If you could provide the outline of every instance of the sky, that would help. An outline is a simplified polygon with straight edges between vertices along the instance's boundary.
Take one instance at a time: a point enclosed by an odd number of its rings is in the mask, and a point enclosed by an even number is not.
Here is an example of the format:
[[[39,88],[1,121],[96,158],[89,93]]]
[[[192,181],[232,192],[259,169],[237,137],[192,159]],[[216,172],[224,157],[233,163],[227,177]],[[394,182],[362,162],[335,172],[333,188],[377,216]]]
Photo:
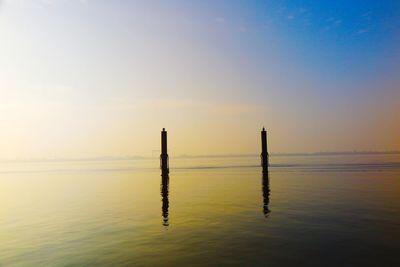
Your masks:
[[[43,0],[0,0],[0,159],[52,157],[157,156],[160,148],[160,131],[164,126],[169,133],[169,155],[260,154],[260,131],[263,126],[267,127],[269,152],[372,151],[400,150],[400,1],[330,0],[203,1]]]

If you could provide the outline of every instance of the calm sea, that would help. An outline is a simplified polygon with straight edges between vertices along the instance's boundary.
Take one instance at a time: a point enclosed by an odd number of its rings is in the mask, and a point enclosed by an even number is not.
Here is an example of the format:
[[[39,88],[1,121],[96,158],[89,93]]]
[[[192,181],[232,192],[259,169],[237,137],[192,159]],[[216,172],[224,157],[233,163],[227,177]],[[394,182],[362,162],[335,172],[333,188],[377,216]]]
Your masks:
[[[169,177],[161,177],[157,159],[94,161],[0,162],[0,266],[223,266],[227,265],[242,266],[400,266],[400,155],[332,155],[328,156],[272,156],[269,175],[262,175],[259,157],[229,157],[170,159],[171,171]]]

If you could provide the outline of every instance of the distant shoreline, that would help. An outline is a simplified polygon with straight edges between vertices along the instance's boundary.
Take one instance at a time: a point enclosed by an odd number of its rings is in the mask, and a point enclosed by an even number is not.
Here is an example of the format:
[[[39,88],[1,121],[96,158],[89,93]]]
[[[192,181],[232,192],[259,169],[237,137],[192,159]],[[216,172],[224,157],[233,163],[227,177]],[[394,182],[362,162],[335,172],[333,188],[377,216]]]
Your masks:
[[[292,153],[270,153],[271,156],[322,156],[327,155],[325,156],[342,155],[375,155],[396,154],[400,154],[400,151],[353,151],[355,152],[348,151],[345,151],[341,152],[312,152],[308,153],[304,152]],[[220,155],[181,155],[174,158],[196,158],[217,157],[250,157],[259,156],[259,154],[224,154]]]
[[[135,160],[139,160],[154,159],[159,157],[133,156],[109,157],[105,156],[103,157],[98,157],[76,158],[37,158],[25,159],[21,158],[13,159],[0,159],[0,163],[27,162],[72,162],[95,161],[116,161]],[[275,157],[286,156],[286,157],[297,156],[323,156],[358,155],[395,155],[400,154],[400,151],[345,151],[341,152],[328,152],[292,153],[271,153],[270,155]],[[259,154],[237,154],[195,155],[190,155],[185,154],[181,155],[169,157],[173,159],[175,158],[180,159],[189,158],[207,158],[246,157],[259,157]]]

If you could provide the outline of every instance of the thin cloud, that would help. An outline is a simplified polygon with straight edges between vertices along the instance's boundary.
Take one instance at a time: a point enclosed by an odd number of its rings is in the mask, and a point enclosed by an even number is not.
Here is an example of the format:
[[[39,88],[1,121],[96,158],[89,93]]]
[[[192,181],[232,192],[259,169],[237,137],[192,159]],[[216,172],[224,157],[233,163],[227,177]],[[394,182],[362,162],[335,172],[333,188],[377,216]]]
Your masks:
[[[369,30],[367,29],[359,29],[356,33],[356,35],[361,35],[367,33],[368,33]]]
[[[308,9],[306,8],[301,7],[303,8],[299,8],[299,12],[301,13],[305,13],[308,12]]]
[[[248,28],[242,25],[239,26],[239,31],[242,32],[247,32],[248,30]]]
[[[224,24],[225,22],[225,18],[223,17],[219,17],[215,18],[215,21],[219,24]]]
[[[336,25],[340,25],[342,22],[342,20],[337,20],[333,23]]]

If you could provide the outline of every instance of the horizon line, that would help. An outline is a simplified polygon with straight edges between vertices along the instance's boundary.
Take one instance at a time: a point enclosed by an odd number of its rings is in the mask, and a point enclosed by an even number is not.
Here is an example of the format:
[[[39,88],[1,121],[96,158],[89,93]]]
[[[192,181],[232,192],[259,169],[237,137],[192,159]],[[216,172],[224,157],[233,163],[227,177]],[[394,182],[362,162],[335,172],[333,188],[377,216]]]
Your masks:
[[[102,161],[106,160],[108,161],[131,160],[135,160],[154,159],[159,157],[157,156],[149,156],[131,155],[126,156],[111,156],[77,157],[53,157],[49,158],[45,157],[20,158],[6,159],[0,159],[0,162],[4,163],[11,162],[51,162],[74,161]],[[400,154],[400,150],[393,150],[391,151],[348,151],[306,152],[273,152],[268,155],[272,156],[324,156],[347,155],[393,155]],[[199,155],[181,154],[176,156],[170,156],[170,158],[211,158],[234,157],[259,157],[259,154],[209,154]]]

